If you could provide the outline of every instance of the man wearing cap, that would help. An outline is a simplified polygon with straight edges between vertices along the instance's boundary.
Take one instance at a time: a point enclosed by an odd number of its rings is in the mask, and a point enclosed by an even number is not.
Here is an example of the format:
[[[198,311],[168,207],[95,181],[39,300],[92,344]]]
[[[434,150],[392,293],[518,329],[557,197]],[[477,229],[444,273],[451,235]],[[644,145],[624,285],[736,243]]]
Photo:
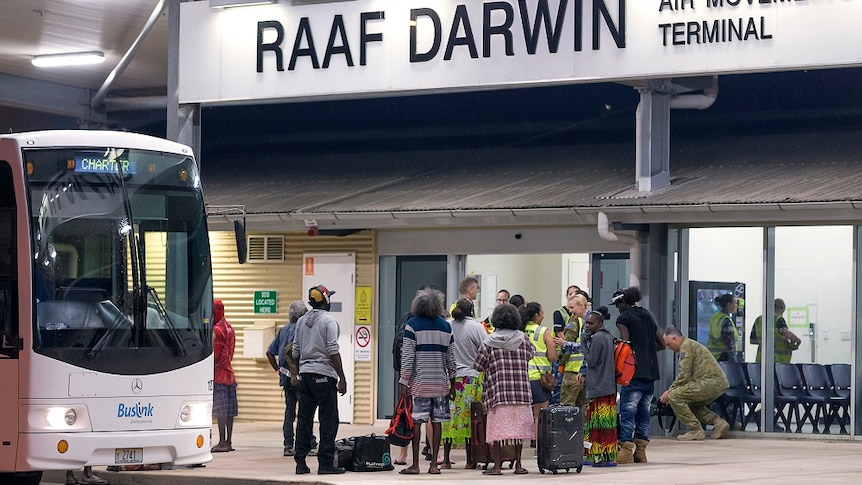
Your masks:
[[[295,457],[297,474],[311,473],[305,461],[311,449],[312,430],[315,410],[318,410],[320,426],[320,438],[318,456],[318,474],[338,474],[346,472],[344,468],[334,466],[335,444],[339,421],[337,397],[337,393],[344,395],[347,389],[338,343],[339,333],[339,323],[328,313],[331,304],[330,297],[336,293],[319,284],[308,290],[308,302],[312,309],[298,320],[292,354],[299,362],[299,410],[296,433],[296,444]]]

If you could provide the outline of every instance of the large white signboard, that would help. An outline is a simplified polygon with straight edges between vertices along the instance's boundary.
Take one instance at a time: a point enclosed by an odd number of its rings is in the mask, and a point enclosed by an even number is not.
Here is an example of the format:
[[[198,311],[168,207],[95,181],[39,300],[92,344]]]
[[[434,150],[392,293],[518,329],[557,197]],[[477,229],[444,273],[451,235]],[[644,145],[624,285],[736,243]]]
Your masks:
[[[206,1],[181,3],[179,99],[181,103],[213,103],[296,98],[371,96],[426,91],[484,89],[539,83],[571,83],[858,65],[862,64],[862,0],[363,0],[323,3],[282,1],[276,4],[215,9]]]

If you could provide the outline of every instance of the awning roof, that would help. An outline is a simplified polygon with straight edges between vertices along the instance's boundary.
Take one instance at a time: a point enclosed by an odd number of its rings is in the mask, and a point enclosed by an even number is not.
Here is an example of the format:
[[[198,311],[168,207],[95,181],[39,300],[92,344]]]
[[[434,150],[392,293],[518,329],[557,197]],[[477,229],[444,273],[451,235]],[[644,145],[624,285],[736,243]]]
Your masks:
[[[593,223],[599,210],[612,214],[611,221],[701,224],[850,221],[862,218],[862,160],[862,128],[854,127],[842,130],[671,140],[671,186],[648,194],[635,191],[635,158],[633,142],[453,150],[387,151],[382,146],[379,153],[342,153],[289,156],[281,154],[211,161],[203,167],[205,194],[208,205],[243,205],[250,219],[286,228],[303,228],[307,219],[315,219],[322,228],[431,227],[441,224],[467,225]]]

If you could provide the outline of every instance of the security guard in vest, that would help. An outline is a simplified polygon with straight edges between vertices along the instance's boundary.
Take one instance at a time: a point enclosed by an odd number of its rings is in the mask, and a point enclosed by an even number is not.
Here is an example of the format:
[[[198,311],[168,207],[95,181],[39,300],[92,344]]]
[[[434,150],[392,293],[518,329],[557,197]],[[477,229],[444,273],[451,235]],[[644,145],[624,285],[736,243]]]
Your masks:
[[[734,321],[734,317],[737,311],[738,306],[736,298],[731,294],[727,293],[719,296],[714,299],[715,304],[719,307],[719,311],[714,314],[710,321],[708,339],[706,347],[710,351],[717,361],[736,361],[736,343],[739,337],[739,333]]]
[[[774,342],[774,363],[790,363],[793,351],[798,349],[801,344],[801,339],[789,330],[787,323],[783,317],[783,314],[786,309],[785,302],[781,299],[775,299],[774,304],[775,315]],[[750,336],[750,343],[758,345],[755,362],[761,363],[762,339],[762,314],[754,322]]]

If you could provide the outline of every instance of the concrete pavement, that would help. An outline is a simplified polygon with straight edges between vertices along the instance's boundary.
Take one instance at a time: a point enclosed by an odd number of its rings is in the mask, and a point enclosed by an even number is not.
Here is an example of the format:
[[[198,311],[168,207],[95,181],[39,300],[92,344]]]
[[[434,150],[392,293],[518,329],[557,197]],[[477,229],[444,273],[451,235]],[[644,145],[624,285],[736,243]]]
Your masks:
[[[579,480],[594,484],[658,485],[675,484],[778,484],[787,485],[813,482],[822,485],[857,483],[862,473],[862,442],[847,439],[831,441],[820,440],[820,435],[810,436],[775,434],[765,438],[750,434],[732,433],[729,439],[695,442],[680,442],[672,438],[654,438],[648,449],[649,463],[597,469],[585,466],[582,473],[539,474],[532,449],[524,448],[523,461],[530,474],[517,476],[505,468],[503,476],[483,476],[479,470],[464,470],[465,450],[453,450],[455,464],[452,470],[443,470],[441,475],[427,475],[427,462],[421,462],[421,475],[407,476],[396,473],[403,465],[390,472],[358,473],[318,476],[316,459],[308,458],[313,474],[298,476],[294,474],[295,463],[292,458],[282,456],[281,422],[240,422],[235,424],[233,444],[237,451],[214,454],[214,460],[203,468],[137,472],[107,472],[104,467],[94,467],[95,472],[115,485],[221,485],[284,484],[383,485],[422,482],[447,484],[475,482],[506,483],[544,482],[561,484]],[[383,432],[389,423],[380,421],[374,426],[340,425],[339,437]],[[63,473],[47,471],[42,482],[63,482]],[[219,436],[214,428],[212,436]]]

